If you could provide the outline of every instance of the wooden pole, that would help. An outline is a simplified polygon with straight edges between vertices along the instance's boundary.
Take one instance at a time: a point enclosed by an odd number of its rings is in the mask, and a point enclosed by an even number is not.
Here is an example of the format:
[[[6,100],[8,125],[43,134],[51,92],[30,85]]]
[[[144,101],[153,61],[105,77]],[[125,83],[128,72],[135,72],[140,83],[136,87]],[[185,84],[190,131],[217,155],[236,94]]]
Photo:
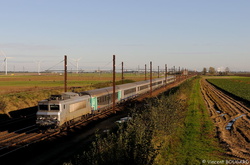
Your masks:
[[[64,91],[67,92],[67,57],[65,54],[64,59]]]
[[[176,82],[177,80],[176,79],[175,66],[173,68],[173,73],[175,80]]]
[[[115,84],[115,78],[116,80],[115,73],[115,55],[113,55],[113,113],[115,113],[115,101],[116,97]]]
[[[124,74],[123,65],[123,61],[122,63],[122,85],[124,82]]]
[[[179,81],[181,81],[181,77],[180,66],[179,67]]]
[[[167,85],[167,64],[165,64],[165,85]]]
[[[152,96],[152,61],[150,61],[150,96]]]
[[[147,80],[147,67],[145,63],[145,80]]]
[[[159,69],[159,65],[158,68],[158,79],[159,77],[159,73],[160,73]]]

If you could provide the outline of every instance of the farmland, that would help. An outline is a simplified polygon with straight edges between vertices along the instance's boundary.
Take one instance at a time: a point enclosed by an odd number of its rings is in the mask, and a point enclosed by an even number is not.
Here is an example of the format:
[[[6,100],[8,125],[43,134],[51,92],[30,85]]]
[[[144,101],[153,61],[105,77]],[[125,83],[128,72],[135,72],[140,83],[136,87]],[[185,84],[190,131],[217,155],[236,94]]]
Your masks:
[[[0,75],[0,94],[7,93],[18,91],[32,90],[36,89],[53,88],[57,87],[59,88],[63,88],[64,81],[64,77],[62,74],[50,73],[51,74],[36,75],[38,74],[14,75],[7,76],[3,75]],[[88,86],[99,83],[103,82],[112,81],[112,74],[110,73],[83,73],[79,74],[68,74],[68,87],[79,86],[83,87],[84,86]],[[124,74],[125,79],[131,79],[135,81],[143,80],[145,75],[141,74]],[[117,73],[117,80],[121,80],[121,74]]]
[[[230,78],[222,79],[208,79],[209,82],[222,89],[229,92],[230,93],[243,99],[250,101],[250,78],[248,77],[228,77]]]
[[[0,113],[7,113],[12,111],[29,107],[36,106],[37,102],[44,99],[48,98],[52,94],[58,94],[64,91],[64,76],[59,73],[51,73],[39,75],[35,73],[30,73],[22,74],[18,74],[4,75],[0,75],[0,101],[2,105],[6,105],[0,109]],[[111,86],[112,77],[112,73],[83,73],[77,74],[69,73],[68,76],[67,87],[68,85],[68,91],[72,91],[75,86],[77,90],[85,91],[83,90],[89,90],[106,86]],[[137,81],[144,80],[144,74],[126,73],[128,74],[124,74],[125,79],[128,80]],[[116,73],[117,81],[121,80],[121,73]]]
[[[223,91],[220,90],[214,86],[203,79],[201,82],[202,93],[211,117],[215,123],[217,135],[221,144],[226,148],[227,154],[238,158],[245,159],[249,160],[250,156],[249,151],[249,136],[250,138],[249,120],[250,116],[249,115],[250,110],[249,105],[249,101],[245,101],[241,99],[235,99]],[[244,80],[246,80],[245,82],[247,85],[248,80],[244,78],[235,77],[231,77],[221,81],[218,79],[216,82],[223,87],[223,89],[231,89],[235,87],[235,89],[240,90],[244,89]],[[243,90],[240,96],[244,97],[248,95],[247,93],[243,96]],[[228,88],[222,86],[229,83]],[[232,94],[235,90],[231,90]],[[233,87],[230,88],[230,84]]]

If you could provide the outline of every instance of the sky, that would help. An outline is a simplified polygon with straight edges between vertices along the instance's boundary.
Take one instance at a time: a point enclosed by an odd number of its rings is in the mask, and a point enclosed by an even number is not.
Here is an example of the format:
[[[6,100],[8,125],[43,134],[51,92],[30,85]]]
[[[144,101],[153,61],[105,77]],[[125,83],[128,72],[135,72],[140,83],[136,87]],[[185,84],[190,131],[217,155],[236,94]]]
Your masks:
[[[63,61],[65,54],[69,58],[68,69],[76,70],[76,60],[78,60],[79,69],[83,70],[94,69],[112,69],[112,61],[113,55],[116,55],[116,65],[117,69],[121,67],[121,62],[124,62],[124,69],[142,69],[152,61],[154,70],[159,66],[162,70],[166,63],[169,68],[174,66],[199,71],[210,66],[215,68],[226,67],[233,71],[250,71],[250,0],[10,0],[6,1],[2,0],[0,4],[0,71],[4,71],[4,53],[8,58],[8,71],[37,71],[39,62],[42,70],[52,70],[63,69]]]

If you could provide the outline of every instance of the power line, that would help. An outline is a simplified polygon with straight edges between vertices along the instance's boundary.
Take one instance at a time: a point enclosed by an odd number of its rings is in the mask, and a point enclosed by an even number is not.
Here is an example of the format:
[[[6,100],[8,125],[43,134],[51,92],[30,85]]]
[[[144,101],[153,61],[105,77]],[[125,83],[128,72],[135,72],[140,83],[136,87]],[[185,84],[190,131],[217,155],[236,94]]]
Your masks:
[[[104,68],[109,65],[114,61],[112,59],[111,61],[106,64],[107,65],[102,66],[102,68]]]
[[[63,62],[65,61],[63,60],[61,61],[55,65],[51,67],[48,69],[46,70],[49,70],[58,65],[62,63]]]

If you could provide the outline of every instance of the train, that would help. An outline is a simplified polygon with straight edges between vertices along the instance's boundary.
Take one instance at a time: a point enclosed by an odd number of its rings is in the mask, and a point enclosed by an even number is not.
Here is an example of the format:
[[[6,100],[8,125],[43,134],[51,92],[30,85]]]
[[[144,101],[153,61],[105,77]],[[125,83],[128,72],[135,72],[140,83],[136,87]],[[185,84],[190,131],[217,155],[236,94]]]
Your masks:
[[[103,111],[112,107],[113,103],[113,87],[106,87],[104,88],[96,89],[77,93],[73,92],[66,92],[59,95],[51,95],[49,99],[42,100],[38,102],[38,110],[36,114],[36,125],[41,128],[52,129],[56,129],[61,127],[68,126],[81,120],[84,120],[93,115],[95,115]],[[150,91],[150,79],[142,81],[124,84],[115,86],[115,104],[121,103],[141,95]],[[157,78],[152,80],[152,90],[156,89],[173,82],[176,80],[176,77],[171,75],[166,78]]]

